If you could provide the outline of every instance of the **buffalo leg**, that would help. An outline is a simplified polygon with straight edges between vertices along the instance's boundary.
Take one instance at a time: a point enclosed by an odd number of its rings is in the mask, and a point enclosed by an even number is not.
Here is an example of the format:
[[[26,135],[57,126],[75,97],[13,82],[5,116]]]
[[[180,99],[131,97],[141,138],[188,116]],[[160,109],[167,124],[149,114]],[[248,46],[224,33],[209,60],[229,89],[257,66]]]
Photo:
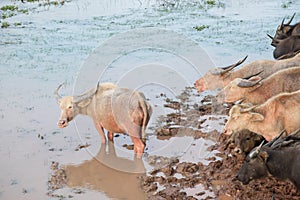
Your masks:
[[[132,141],[134,145],[134,153],[136,153],[138,158],[141,158],[144,151],[145,145],[140,138],[138,138],[134,136],[130,136]]]
[[[108,131],[108,139],[113,142],[114,134],[113,132]]]
[[[95,121],[94,122],[95,126],[100,135],[101,139],[101,141],[103,144],[106,143],[106,140],[103,128],[99,122]]]

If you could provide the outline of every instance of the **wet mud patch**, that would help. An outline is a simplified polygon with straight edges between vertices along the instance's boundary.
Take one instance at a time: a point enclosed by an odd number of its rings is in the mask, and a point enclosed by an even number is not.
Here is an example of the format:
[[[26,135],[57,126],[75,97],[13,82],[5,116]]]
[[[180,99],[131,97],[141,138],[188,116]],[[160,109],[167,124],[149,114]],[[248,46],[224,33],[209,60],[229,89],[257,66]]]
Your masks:
[[[227,119],[223,117],[227,115],[232,105],[230,104],[224,104],[218,103],[214,95],[208,95],[202,98],[192,87],[186,87],[184,91],[179,95],[178,95],[176,100],[172,100],[168,98],[165,98],[166,104],[165,102],[164,106],[173,110],[173,112],[168,113],[164,116],[160,116],[157,122],[157,127],[155,131],[158,139],[169,139],[170,137],[191,136],[197,139],[201,137],[206,139],[210,138],[215,141],[215,137],[220,134],[216,130],[216,128],[220,132],[222,128],[225,124]],[[217,126],[211,122],[217,122]],[[210,125],[210,129],[206,128]]]
[[[154,169],[148,173],[146,177],[141,177],[141,183],[144,190],[147,194],[147,199],[221,199],[225,200],[234,199],[298,199],[299,197],[295,186],[289,182],[277,179],[271,176],[257,180],[251,181],[248,185],[244,185],[235,178],[244,161],[245,155],[234,152],[235,144],[228,144],[229,137],[221,134],[222,127],[226,122],[226,118],[219,117],[227,114],[232,105],[217,104],[213,95],[206,96],[200,101],[199,105],[190,100],[198,95],[193,93],[191,88],[187,88],[176,101],[171,100],[167,100],[165,105],[175,111],[160,118],[160,122],[163,126],[156,129],[158,139],[167,139],[174,137],[192,136],[196,140],[202,139],[215,141],[215,143],[206,149],[210,152],[217,152],[205,158],[206,162],[195,160],[191,162],[184,161],[180,158],[171,158],[155,156],[149,157],[149,163],[153,164]],[[205,123],[217,121],[221,129],[211,131],[207,131]],[[200,117],[206,116],[205,120]],[[201,148],[197,145],[196,148]]]
[[[48,195],[51,196],[55,196],[53,193],[55,190],[60,189],[66,186],[67,178],[67,176],[65,170],[60,167],[58,162],[52,162],[51,165],[52,174],[50,176],[48,182]]]
[[[236,176],[245,158],[242,154],[236,154],[233,150],[234,146],[225,147],[228,137],[221,135],[215,145],[210,147],[210,150],[218,150],[217,156],[222,158],[221,160],[217,160],[213,157],[209,158],[210,162],[207,166],[201,162],[180,162],[177,160],[162,168],[151,171],[148,176],[142,178],[142,186],[147,193],[149,199],[227,199],[299,199],[299,194],[298,194],[295,186],[287,181],[279,180],[271,176],[250,182],[248,185],[243,185],[240,181],[236,180]],[[191,189],[195,189],[193,194],[189,196],[188,191]]]

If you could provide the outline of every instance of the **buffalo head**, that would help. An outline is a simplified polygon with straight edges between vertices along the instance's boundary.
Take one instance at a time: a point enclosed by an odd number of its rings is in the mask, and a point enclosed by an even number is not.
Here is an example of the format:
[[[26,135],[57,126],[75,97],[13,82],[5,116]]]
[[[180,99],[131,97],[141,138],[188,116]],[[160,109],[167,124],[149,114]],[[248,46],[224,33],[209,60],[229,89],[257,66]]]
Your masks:
[[[238,173],[237,178],[239,180],[244,184],[248,184],[251,180],[261,178],[267,175],[268,174],[268,170],[266,164],[268,157],[268,152],[262,149],[262,144],[264,143],[261,143],[261,145],[253,149],[246,158],[241,168]]]
[[[226,67],[212,69],[194,83],[194,87],[196,88],[199,93],[204,91],[207,90],[213,90],[218,88],[222,88],[224,85],[224,80],[229,74],[233,69],[241,64],[246,60],[247,56],[245,58],[241,60],[236,63]]]
[[[248,127],[251,123],[264,120],[264,116],[261,114],[254,111],[254,109],[258,106],[253,106],[249,107],[248,105],[239,105],[239,104],[232,107],[229,113],[229,119],[226,124],[224,130],[224,134],[229,135],[230,135],[234,132],[237,132],[242,130]]]
[[[230,139],[234,142],[235,146],[236,146],[234,150],[237,153],[243,153],[247,155],[252,149],[260,144],[261,144],[261,142],[265,141],[264,137],[261,135],[251,131],[244,129],[244,130],[237,132],[231,135]]]
[[[97,91],[98,87],[95,88],[97,89],[93,89],[82,95],[78,96],[69,96],[61,97],[58,93],[59,89],[61,88],[63,84],[61,84],[56,89],[55,88],[54,95],[61,110],[61,114],[60,118],[58,122],[58,126],[59,128],[63,128],[67,126],[70,121],[72,120],[79,114],[80,110],[81,110],[87,107],[91,101],[92,98]]]
[[[284,39],[290,36],[291,31],[293,27],[293,26],[289,24],[291,23],[296,13],[294,13],[290,20],[286,23],[288,24],[284,24],[285,18],[283,19],[281,23],[277,28],[274,38],[275,39],[279,40]]]
[[[241,99],[244,99],[247,94],[253,91],[257,88],[261,86],[261,82],[262,78],[258,76],[255,75],[255,76],[248,78],[250,79],[242,78],[237,78],[232,81],[228,84],[219,92],[217,96],[218,102],[234,102]]]

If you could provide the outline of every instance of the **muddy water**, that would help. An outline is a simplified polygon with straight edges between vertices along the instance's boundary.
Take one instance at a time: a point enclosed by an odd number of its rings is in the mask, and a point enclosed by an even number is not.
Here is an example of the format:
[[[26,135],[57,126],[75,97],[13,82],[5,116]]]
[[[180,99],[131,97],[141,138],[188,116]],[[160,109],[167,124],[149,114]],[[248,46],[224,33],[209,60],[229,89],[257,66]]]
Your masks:
[[[96,83],[96,79],[84,79],[87,81],[79,81],[82,77],[82,69],[92,51],[113,37],[140,28],[159,28],[173,31],[197,42],[208,56],[199,56],[197,73],[192,70],[191,63],[167,51],[162,51],[157,48],[126,52],[109,63],[104,76],[96,75],[100,80],[117,82],[133,88],[137,87],[146,94],[155,110],[147,131],[149,135],[146,153],[150,155],[176,156],[185,161],[199,161],[210,154],[203,147],[211,145],[211,141],[196,140],[189,136],[174,138],[167,140],[158,140],[152,128],[156,125],[156,118],[171,111],[163,107],[164,98],[160,98],[161,94],[174,98],[178,95],[180,90],[186,86],[191,86],[195,79],[213,65],[225,66],[249,54],[249,61],[262,58],[272,59],[272,48],[266,34],[272,34],[284,16],[289,17],[300,8],[299,1],[222,1],[220,5],[212,6],[202,3],[183,3],[173,6],[159,6],[161,1],[114,1],[108,0],[99,2],[73,0],[62,6],[40,6],[33,4],[5,0],[0,2],[0,5],[16,4],[21,8],[30,8],[28,14],[19,14],[5,20],[11,24],[8,29],[0,28],[0,124],[0,160],[1,164],[0,185],[0,199],[38,199],[57,198],[47,196],[48,189],[47,182],[52,172],[50,168],[52,161],[59,162],[66,170],[70,178],[67,183],[68,187],[58,190],[56,194],[75,199],[102,199],[117,198],[132,199],[132,190],[143,197],[143,193],[139,188],[134,177],[153,169],[147,162],[147,156],[138,161],[134,158],[133,152],[121,146],[131,143],[127,136],[121,135],[115,138],[115,153],[109,153],[109,147],[106,148],[106,156],[119,164],[107,168],[103,163],[103,148],[100,144],[100,139],[90,119],[81,115],[65,129],[61,130],[56,127],[59,111],[52,94],[55,87],[60,83],[65,82],[62,94],[69,94],[85,90]],[[136,80],[147,69],[141,77],[158,77],[156,81],[144,83],[137,86],[130,81]],[[132,187],[129,193],[119,192],[124,186]],[[209,27],[199,31],[192,27],[207,25]],[[78,145],[90,144],[89,148],[77,149]],[[215,125],[208,122],[208,130],[213,130]],[[134,173],[131,178],[127,176],[134,168]],[[74,191],[74,188],[91,188]],[[294,21],[300,21],[297,13]],[[21,23],[21,26],[14,26],[13,23]],[[166,85],[162,80],[168,80]],[[179,77],[172,79],[172,75]],[[162,67],[164,74],[160,73]],[[184,46],[183,50],[189,50]],[[211,61],[212,65],[207,65]],[[134,69],[133,73],[128,73]]]

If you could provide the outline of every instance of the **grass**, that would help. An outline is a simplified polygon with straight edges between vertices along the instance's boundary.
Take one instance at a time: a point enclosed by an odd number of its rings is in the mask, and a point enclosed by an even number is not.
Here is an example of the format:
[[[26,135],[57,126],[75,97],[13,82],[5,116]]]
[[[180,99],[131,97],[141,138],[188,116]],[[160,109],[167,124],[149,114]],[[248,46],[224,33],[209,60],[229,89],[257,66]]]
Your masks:
[[[207,25],[200,25],[202,26],[197,26],[193,27],[195,30],[200,31],[204,30],[205,28],[209,28],[209,26]]]
[[[1,27],[2,28],[8,28],[10,26],[8,22],[2,22]]]
[[[0,12],[0,19],[5,19],[14,16],[18,14],[29,14],[29,9],[19,9],[18,6],[12,5],[5,5],[0,8],[1,11],[4,11],[2,12]],[[62,5],[66,2],[63,0],[56,1],[54,0],[49,0],[47,1],[42,1],[45,3],[39,3],[39,6],[54,5],[56,6],[60,4]],[[25,2],[31,2],[31,3],[35,2],[39,2],[39,0],[28,0]]]
[[[16,22],[15,21],[14,26],[21,26],[23,24],[20,22]]]
[[[216,4],[215,0],[206,0],[206,4],[211,5],[216,5]]]
[[[18,7],[13,5],[5,5],[7,6],[2,6],[1,9],[2,11],[6,11],[11,10],[9,11],[14,11],[18,9]]]

